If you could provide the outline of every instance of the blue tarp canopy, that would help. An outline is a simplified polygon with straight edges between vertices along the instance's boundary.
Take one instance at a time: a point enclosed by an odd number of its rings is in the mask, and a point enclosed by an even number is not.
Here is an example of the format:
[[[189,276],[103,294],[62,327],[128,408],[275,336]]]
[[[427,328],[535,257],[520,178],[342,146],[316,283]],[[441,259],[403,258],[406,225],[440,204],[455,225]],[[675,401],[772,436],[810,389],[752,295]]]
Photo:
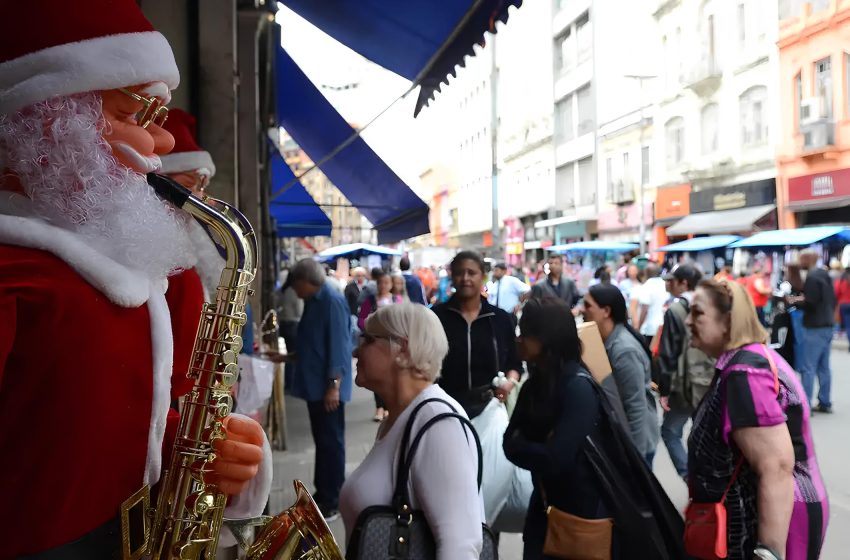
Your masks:
[[[846,226],[818,226],[804,228],[766,231],[760,232],[732,244],[731,248],[762,247],[807,246],[833,238],[846,242],[850,240],[850,232]]]
[[[671,244],[657,249],[658,252],[696,252],[721,248],[725,247],[742,238],[736,235],[715,235],[717,236],[698,237]]]
[[[270,203],[270,213],[276,223],[276,230],[278,237],[330,236],[332,223],[329,218],[317,205],[313,199],[301,184],[295,180],[294,174],[289,167],[283,160],[279,153],[273,152],[271,156],[271,185],[273,191],[288,183],[292,183],[282,194]]]
[[[415,115],[431,100],[449,75],[455,76],[457,64],[464,65],[464,56],[474,55],[473,45],[483,43],[485,31],[495,30],[495,21],[507,21],[509,6],[521,6],[522,0],[391,0],[282,0],[282,3],[335,39],[372,61],[421,86],[415,110]]]
[[[401,256],[402,252],[400,251],[370,244],[360,243],[352,243],[329,248],[318,253],[317,257],[322,260],[330,260],[342,257],[355,258],[359,258],[365,255],[374,254],[384,256]]]
[[[594,240],[592,241],[583,241],[559,245],[550,246],[547,250],[560,253],[573,251],[594,252],[627,252],[639,248],[639,244],[629,243]]]
[[[283,127],[340,191],[375,227],[380,243],[392,243],[429,232],[429,208],[383,161],[360,136],[353,139],[354,130],[318,90],[284,50],[279,45],[276,49],[276,87],[278,124]],[[276,192],[284,186],[275,185],[272,191],[271,203],[277,200]]]

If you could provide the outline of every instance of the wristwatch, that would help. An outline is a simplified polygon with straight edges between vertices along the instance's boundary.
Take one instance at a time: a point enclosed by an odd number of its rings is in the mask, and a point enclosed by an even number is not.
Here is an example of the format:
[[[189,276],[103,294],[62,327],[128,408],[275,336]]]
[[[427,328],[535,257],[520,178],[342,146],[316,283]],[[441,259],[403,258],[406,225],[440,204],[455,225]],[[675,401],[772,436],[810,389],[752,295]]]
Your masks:
[[[775,551],[764,545],[758,544],[754,550],[754,558],[760,560],[782,560],[782,557],[778,555]]]
[[[329,380],[328,387],[331,388],[339,388],[341,382],[340,378],[332,378]]]

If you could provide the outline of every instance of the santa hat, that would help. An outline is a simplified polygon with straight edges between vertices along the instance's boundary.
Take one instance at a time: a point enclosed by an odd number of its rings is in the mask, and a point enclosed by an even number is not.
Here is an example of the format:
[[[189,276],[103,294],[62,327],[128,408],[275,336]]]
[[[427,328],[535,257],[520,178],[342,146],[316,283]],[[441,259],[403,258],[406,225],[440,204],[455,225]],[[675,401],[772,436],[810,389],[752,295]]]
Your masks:
[[[165,174],[197,171],[206,172],[211,178],[215,173],[215,168],[211,155],[197,144],[196,137],[196,120],[194,116],[178,108],[174,108],[169,111],[167,119],[164,125],[164,129],[171,133],[175,140],[175,147],[169,154],[161,156],[162,166],[160,172]]]
[[[119,88],[154,82],[163,82],[172,90],[179,84],[179,74],[171,48],[164,36],[156,32],[133,0],[4,0],[2,4],[3,16],[0,20],[0,114],[10,113],[36,102],[55,96]]]

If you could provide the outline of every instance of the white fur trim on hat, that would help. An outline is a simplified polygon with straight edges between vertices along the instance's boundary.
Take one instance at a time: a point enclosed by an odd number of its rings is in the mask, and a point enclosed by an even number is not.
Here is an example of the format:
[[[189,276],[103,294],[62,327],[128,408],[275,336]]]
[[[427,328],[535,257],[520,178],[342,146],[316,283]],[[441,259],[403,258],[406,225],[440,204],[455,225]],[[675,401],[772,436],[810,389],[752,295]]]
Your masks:
[[[215,172],[215,167],[210,154],[205,151],[188,152],[172,153],[161,156],[162,166],[159,173],[177,173],[194,171],[202,168],[209,170],[210,176],[214,176]]]
[[[57,96],[138,85],[156,81],[163,82],[173,89],[179,85],[179,73],[171,47],[163,35],[155,31],[134,33],[116,34],[47,48],[0,64],[0,114],[10,113],[33,103]]]

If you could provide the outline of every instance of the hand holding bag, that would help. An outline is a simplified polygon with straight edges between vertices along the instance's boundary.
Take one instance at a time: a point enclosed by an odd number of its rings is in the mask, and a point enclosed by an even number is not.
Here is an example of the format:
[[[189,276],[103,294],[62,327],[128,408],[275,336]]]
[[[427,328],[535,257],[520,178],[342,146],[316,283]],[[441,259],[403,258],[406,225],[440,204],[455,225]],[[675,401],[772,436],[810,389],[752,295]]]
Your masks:
[[[727,514],[725,503],[727,495],[738,476],[744,460],[743,456],[738,460],[731,478],[719,502],[709,503],[690,502],[685,512],[685,531],[684,538],[686,550],[689,555],[700,560],[721,560],[727,558],[728,554],[727,541]],[[765,346],[765,354],[774,376],[774,389],[778,397],[779,391],[779,384],[778,371],[769,350]]]
[[[446,419],[456,419],[468,428],[475,440],[478,453],[478,487],[480,488],[482,477],[482,451],[478,436],[470,421],[457,413],[450,403],[437,398],[423,400],[412,412],[407,422],[401,444],[392,506],[380,505],[372,506],[361,512],[355,524],[346,554],[347,560],[436,560],[436,543],[423,512],[411,509],[408,491],[409,474],[415,452],[425,432],[435,424]],[[426,403],[437,402],[446,404],[452,411],[436,415],[424,424],[408,447],[416,414]],[[493,535],[487,526],[482,524],[483,544],[479,560],[498,560],[498,548]]]

